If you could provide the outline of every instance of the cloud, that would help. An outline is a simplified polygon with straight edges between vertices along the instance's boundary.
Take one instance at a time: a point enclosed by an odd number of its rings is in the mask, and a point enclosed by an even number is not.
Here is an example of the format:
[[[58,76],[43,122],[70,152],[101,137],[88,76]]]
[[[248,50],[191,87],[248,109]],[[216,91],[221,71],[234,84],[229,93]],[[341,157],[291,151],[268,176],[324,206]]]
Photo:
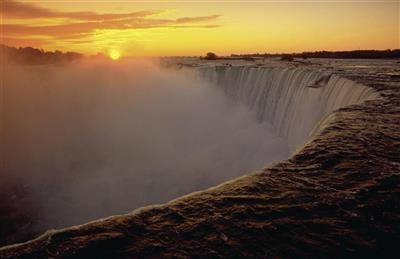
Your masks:
[[[56,17],[56,12],[52,11],[48,9],[36,6],[32,4],[27,3],[23,3],[11,0],[4,0],[3,4],[2,5],[2,13],[5,17],[26,18],[52,17]]]
[[[98,22],[86,22],[70,23],[55,25],[35,26],[16,24],[4,24],[3,28],[5,35],[29,35],[52,36],[59,36],[72,37],[77,34],[86,34],[96,30],[107,29],[123,30],[130,29],[168,28],[168,27],[181,28],[215,28],[221,26],[216,24],[194,24],[183,26],[180,25],[184,24],[188,24],[192,22],[176,22],[176,20],[164,19],[127,19],[123,20],[114,20]],[[194,17],[190,19],[197,19]]]
[[[216,24],[210,24],[208,25],[178,25],[170,26],[170,28],[218,28],[223,26]]]
[[[0,44],[3,44],[11,46],[19,46],[23,47],[34,46],[41,46],[50,43],[50,41],[46,39],[38,38],[29,38],[23,37],[25,38],[11,37],[0,37]]]
[[[105,14],[100,14],[93,12],[63,12],[57,11],[42,7],[29,3],[20,2],[13,0],[5,0],[3,4],[2,14],[6,18],[32,19],[37,18],[67,18],[80,20],[93,21],[109,20],[139,17],[143,17],[150,16],[156,14],[162,13],[164,11],[142,11],[126,13],[121,13],[115,14],[111,13]]]
[[[10,21],[3,23],[2,28],[5,36],[10,39],[13,38],[20,41],[25,37],[29,38],[32,42],[32,37],[45,37],[48,39],[78,39],[85,40],[84,38],[97,33],[102,30],[128,30],[141,29],[164,28],[201,28],[208,29],[220,27],[220,25],[215,23],[221,15],[214,15],[191,17],[180,17],[173,19],[162,19],[155,17],[166,10],[148,10],[125,13],[104,13],[88,12],[84,11],[80,12],[65,12],[42,7],[31,3],[21,2],[13,0],[5,0],[1,11],[4,18],[3,21]],[[40,25],[40,19],[45,18],[67,18],[67,21],[61,19],[59,24],[50,24],[43,22]],[[34,23],[27,22],[35,19]]]
[[[220,15],[208,15],[210,16],[192,17],[186,17],[175,19],[176,23],[193,23],[202,22],[213,21],[220,17]]]

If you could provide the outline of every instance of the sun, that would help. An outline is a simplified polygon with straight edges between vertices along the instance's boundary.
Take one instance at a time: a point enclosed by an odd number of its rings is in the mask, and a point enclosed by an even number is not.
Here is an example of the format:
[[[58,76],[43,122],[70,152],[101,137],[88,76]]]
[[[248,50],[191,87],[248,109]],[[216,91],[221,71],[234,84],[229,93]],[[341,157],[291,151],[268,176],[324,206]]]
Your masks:
[[[113,60],[118,60],[121,56],[120,52],[118,50],[112,49],[109,51],[109,57]]]

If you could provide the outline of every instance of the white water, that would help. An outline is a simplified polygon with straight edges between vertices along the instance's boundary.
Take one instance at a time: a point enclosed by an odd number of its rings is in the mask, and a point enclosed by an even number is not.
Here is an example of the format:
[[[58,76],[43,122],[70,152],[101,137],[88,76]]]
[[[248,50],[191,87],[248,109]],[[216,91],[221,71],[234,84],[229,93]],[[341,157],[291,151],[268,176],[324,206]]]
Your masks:
[[[242,105],[233,102],[220,91],[204,81],[198,79],[194,73],[184,73],[159,68],[149,61],[128,60],[114,63],[84,62],[70,66],[7,66],[4,74],[0,75],[4,82],[4,100],[2,112],[2,161],[4,165],[1,173],[0,190],[11,181],[23,186],[31,200],[33,215],[38,214],[37,228],[42,231],[48,228],[63,227],[110,215],[128,212],[135,208],[156,203],[163,203],[188,193],[204,189],[260,168],[274,161],[280,161],[288,157],[286,141],[274,134],[273,128],[266,123],[257,123],[255,114]]]
[[[370,88],[350,80],[334,75],[330,76],[323,72],[313,69],[281,67],[219,66],[201,67],[202,76],[222,88],[227,95],[240,102],[256,112],[259,122],[267,121],[273,125],[278,135],[287,138],[289,149],[293,152],[307,141],[324,117],[336,109],[353,104],[359,104],[366,100],[377,98],[378,94]],[[327,75],[329,79],[318,88],[306,87],[315,85],[316,81]]]
[[[55,227],[63,227],[114,214],[124,213],[138,207],[156,203],[162,203],[188,193],[206,188],[266,166],[271,162],[284,160],[289,154],[286,143],[286,138],[292,151],[306,141],[312,130],[326,114],[335,109],[371,98],[378,95],[366,87],[333,75],[324,87],[318,88],[305,87],[315,83],[323,74],[317,71],[289,68],[211,67],[202,68],[202,75],[214,84],[208,84],[191,73],[166,71],[147,63],[134,63],[128,62],[119,64],[85,63],[70,67],[6,67],[5,73],[1,75],[4,81],[4,93],[2,135],[4,142],[2,146],[4,165],[0,187],[10,181],[19,181],[27,192],[38,221],[32,226],[40,231]],[[217,84],[229,98],[215,88]]]

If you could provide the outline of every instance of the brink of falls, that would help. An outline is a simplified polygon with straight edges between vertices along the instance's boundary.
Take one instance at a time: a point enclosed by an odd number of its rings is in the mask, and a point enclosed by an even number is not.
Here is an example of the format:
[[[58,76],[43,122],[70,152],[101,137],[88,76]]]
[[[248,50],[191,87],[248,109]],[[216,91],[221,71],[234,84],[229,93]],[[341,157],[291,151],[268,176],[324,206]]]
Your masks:
[[[324,117],[334,110],[353,104],[358,104],[364,101],[377,98],[379,94],[369,87],[341,77],[313,69],[283,67],[222,66],[201,67],[202,76],[221,87],[227,95],[256,111],[258,121],[268,121],[275,127],[276,132],[287,139],[290,150],[294,150],[304,144],[312,134],[319,126]]]
[[[305,66],[293,63],[263,67],[247,66],[216,66],[208,64],[200,66],[203,75],[213,82],[235,100],[243,103],[256,112],[259,120],[271,122],[279,134],[286,137],[292,151],[297,150],[289,159],[206,190],[190,194],[165,204],[138,209],[128,214],[109,217],[78,226],[49,232],[34,240],[0,249],[1,258],[178,258],[395,258],[398,253],[398,246],[400,239],[400,76],[395,61],[368,61],[368,67],[361,61],[353,60],[345,61],[319,60],[316,64]]]

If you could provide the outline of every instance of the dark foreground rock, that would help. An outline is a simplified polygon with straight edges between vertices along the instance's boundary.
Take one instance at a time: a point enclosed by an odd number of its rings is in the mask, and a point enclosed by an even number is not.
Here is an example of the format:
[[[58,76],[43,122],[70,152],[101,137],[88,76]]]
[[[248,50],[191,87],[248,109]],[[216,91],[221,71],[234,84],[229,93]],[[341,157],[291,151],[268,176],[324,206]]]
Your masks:
[[[213,188],[186,196],[164,205],[143,208],[126,215],[116,216],[75,227],[49,232],[32,241],[0,249],[0,258],[300,258],[337,258],[341,257],[364,258],[399,258],[398,245],[400,241],[400,101],[399,82],[384,75],[375,75],[368,76],[336,71],[354,80],[364,83],[380,91],[382,98],[338,110],[331,114],[325,125],[307,145],[288,160],[270,167]]]

